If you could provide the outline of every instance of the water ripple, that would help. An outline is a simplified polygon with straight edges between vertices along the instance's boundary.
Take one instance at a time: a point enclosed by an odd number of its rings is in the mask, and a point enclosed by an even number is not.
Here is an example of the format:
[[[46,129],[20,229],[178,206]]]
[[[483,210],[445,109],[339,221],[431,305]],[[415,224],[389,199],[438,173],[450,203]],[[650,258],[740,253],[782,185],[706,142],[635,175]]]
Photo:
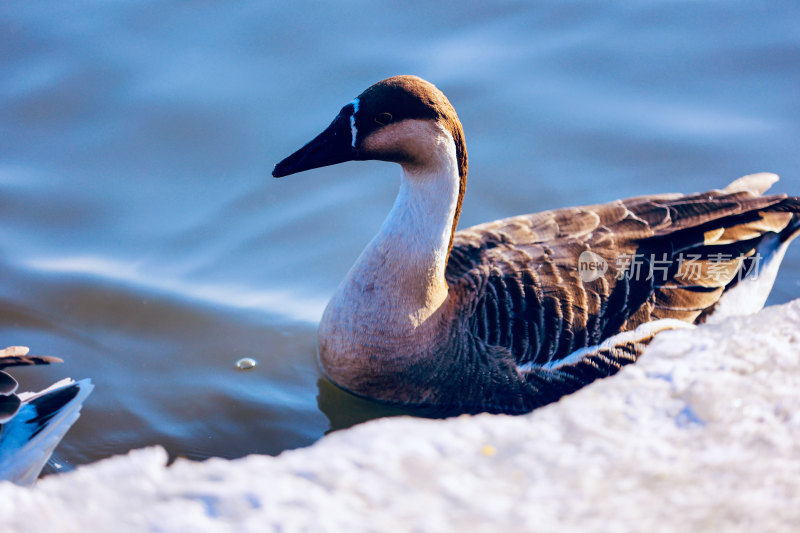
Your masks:
[[[110,258],[86,255],[54,258],[33,258],[23,262],[27,268],[34,271],[64,274],[75,274],[134,286],[138,288],[169,293],[180,299],[190,299],[214,305],[244,310],[257,310],[285,317],[290,320],[309,323],[319,322],[328,298],[303,295],[288,289],[265,289],[255,290],[250,287],[227,283],[194,282],[176,277],[171,278],[157,276],[133,263],[121,262]]]

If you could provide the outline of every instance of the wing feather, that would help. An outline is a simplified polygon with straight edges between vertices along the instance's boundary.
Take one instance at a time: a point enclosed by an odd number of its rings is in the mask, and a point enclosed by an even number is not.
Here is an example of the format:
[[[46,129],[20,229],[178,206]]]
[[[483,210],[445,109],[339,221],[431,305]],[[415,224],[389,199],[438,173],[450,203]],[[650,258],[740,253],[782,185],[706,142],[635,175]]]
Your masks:
[[[796,221],[800,210],[800,199],[782,195],[758,196],[775,181],[774,175],[760,174],[741,178],[724,189],[689,195],[664,194],[518,216],[476,226],[457,232],[447,269],[447,279],[464,301],[466,328],[484,344],[507,348],[518,365],[543,365],[566,359],[571,353],[655,319],[699,320],[713,308],[727,287],[733,285],[745,262],[766,235],[780,233]],[[591,252],[604,260],[608,268],[599,278],[584,280],[578,268],[578,257],[584,252]],[[599,358],[595,364],[603,368],[616,367]],[[637,266],[620,259],[641,258]],[[632,346],[618,353],[635,353]]]

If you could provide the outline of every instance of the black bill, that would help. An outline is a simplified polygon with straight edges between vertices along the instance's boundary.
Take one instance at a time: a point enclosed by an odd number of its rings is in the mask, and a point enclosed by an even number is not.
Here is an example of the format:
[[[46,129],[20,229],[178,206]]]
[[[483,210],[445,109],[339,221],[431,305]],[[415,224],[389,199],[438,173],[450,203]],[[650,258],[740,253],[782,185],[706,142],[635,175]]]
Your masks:
[[[352,146],[353,140],[350,122],[351,113],[346,112],[351,106],[346,106],[326,129],[311,141],[291,155],[275,165],[272,175],[277,178],[312,169],[336,164],[357,159],[357,150]]]

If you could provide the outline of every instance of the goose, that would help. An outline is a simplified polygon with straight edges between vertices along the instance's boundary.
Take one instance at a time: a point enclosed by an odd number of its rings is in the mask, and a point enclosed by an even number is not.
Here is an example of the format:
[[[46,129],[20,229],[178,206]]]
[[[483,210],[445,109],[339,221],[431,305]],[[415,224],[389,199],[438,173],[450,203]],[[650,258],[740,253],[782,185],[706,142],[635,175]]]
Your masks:
[[[87,379],[76,382],[70,379],[62,380],[37,393],[17,393],[18,382],[4,370],[9,367],[28,365],[40,365],[62,362],[58,357],[29,355],[29,348],[22,346],[10,346],[0,351],[0,480],[10,481],[22,485],[30,485],[35,481],[54,450],[71,426],[79,417],[82,404],[93,389],[92,381]]]
[[[388,216],[331,297],[318,328],[318,356],[322,371],[335,385],[358,396],[411,408],[432,409],[443,415],[484,412],[520,414],[548,404],[635,361],[657,333],[732,315],[751,314],[763,307],[788,244],[800,230],[800,198],[763,194],[779,177],[765,172],[742,177],[722,189],[695,194],[661,194],[511,217],[456,231],[466,185],[468,163],[463,128],[452,105],[436,86],[418,77],[405,75],[382,79],[345,105],[325,131],[273,167],[274,178],[348,161],[375,160],[398,163],[402,171],[399,191]]]

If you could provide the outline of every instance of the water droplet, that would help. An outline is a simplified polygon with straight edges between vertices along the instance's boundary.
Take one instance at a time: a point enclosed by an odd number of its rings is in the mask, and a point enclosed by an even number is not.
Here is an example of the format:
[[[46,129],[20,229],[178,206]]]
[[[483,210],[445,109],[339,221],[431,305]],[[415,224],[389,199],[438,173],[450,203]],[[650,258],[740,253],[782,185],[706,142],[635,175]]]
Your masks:
[[[235,367],[240,370],[248,370],[253,368],[257,365],[257,361],[255,359],[248,357],[239,359],[235,364]]]

